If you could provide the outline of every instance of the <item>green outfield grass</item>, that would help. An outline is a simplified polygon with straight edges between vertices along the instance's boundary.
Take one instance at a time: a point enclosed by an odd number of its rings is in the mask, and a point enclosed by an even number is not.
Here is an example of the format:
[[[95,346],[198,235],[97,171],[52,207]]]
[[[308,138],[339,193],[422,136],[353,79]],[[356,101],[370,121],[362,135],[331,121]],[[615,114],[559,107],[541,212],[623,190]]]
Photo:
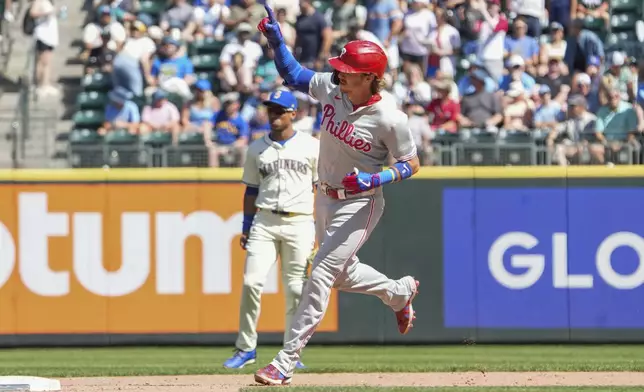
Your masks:
[[[630,392],[641,391],[642,387],[292,387],[289,388],[289,392]],[[242,388],[240,392],[256,392],[258,387],[250,387],[248,388]]]
[[[325,373],[332,372],[357,372],[361,373],[384,372],[520,371],[644,371],[644,346],[633,345],[581,346],[473,346],[358,347],[329,347],[311,346],[306,348],[302,359],[308,368],[305,372]],[[232,371],[222,368],[222,362],[233,353],[230,348],[113,348],[67,349],[16,349],[0,350],[0,375],[35,375],[48,377],[99,376],[253,373],[259,366],[267,365],[280,348],[276,347],[263,347],[258,350],[258,363],[240,370]]]

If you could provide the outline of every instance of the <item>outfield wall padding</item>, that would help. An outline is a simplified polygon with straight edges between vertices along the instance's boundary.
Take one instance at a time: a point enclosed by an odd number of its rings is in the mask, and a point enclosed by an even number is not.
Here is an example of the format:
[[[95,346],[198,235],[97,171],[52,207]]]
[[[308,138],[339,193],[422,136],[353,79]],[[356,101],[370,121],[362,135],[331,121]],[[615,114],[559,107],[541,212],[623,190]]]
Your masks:
[[[418,314],[413,331],[404,337],[398,334],[393,313],[374,297],[334,292],[327,314],[311,343],[345,344],[515,342],[642,342],[644,334],[644,237],[644,167],[510,168],[424,168],[414,179],[387,186],[385,214],[358,257],[393,278],[414,274],[422,283],[414,306]],[[244,252],[238,247],[244,189],[237,169],[92,170],[0,171],[0,299],[0,347],[56,345],[233,344],[238,324],[238,303],[243,281]],[[282,342],[284,303],[278,269],[269,273],[259,327],[261,344]]]

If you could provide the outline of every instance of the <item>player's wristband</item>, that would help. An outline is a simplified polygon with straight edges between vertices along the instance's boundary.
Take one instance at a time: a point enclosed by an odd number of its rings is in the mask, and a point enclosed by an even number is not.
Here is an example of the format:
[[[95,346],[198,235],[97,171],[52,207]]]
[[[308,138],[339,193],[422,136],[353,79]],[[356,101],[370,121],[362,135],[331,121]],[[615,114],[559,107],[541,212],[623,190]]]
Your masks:
[[[242,233],[247,233],[250,231],[254,218],[255,214],[244,214],[243,219],[242,229]]]
[[[412,169],[410,164],[406,161],[404,162],[397,162],[389,168],[378,173],[373,175],[373,182],[374,188],[387,184],[404,180],[405,179],[411,177],[412,173]]]

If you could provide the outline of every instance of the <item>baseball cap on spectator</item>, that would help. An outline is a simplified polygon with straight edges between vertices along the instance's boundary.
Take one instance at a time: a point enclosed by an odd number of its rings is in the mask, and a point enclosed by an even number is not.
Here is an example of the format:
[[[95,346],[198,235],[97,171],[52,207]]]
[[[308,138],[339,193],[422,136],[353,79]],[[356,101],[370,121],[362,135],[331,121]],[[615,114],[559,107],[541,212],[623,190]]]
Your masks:
[[[194,86],[197,90],[204,91],[210,91],[212,88],[211,82],[209,80],[203,79],[199,79],[194,85]]]
[[[164,37],[162,42],[164,45],[167,44],[173,45],[178,47],[179,45],[180,47],[180,43],[178,40],[171,36],[168,36]]]
[[[560,23],[556,21],[554,21],[549,25],[550,31],[563,31],[564,29],[563,25]]]
[[[247,23],[244,22],[239,24],[236,29],[236,32],[239,33],[245,32],[246,33],[252,33],[253,29],[251,25]]]
[[[623,53],[616,51],[611,54],[611,66],[618,67],[622,67],[625,63],[625,57]]]
[[[586,106],[586,101],[585,97],[579,94],[576,94],[571,96],[568,100],[568,106]]]
[[[238,101],[240,98],[239,93],[235,92],[229,92],[231,93],[224,94],[220,99],[222,104],[225,105]]]
[[[521,82],[519,81],[515,81],[517,82],[512,82],[508,91],[507,92],[507,96],[514,98],[518,97],[526,93]]]
[[[146,14],[139,14],[137,18],[137,21],[139,21],[145,25],[146,27],[154,24],[154,20],[150,15]]]
[[[550,86],[544,84],[540,86],[538,91],[539,95],[543,95],[548,94],[552,93],[551,92]]]
[[[108,93],[108,97],[111,101],[123,105],[128,100],[132,99],[133,95],[130,91],[123,87],[118,86],[112,90]]]
[[[473,71],[471,75],[473,78],[478,80],[482,82],[485,82],[487,75],[484,70],[479,69],[477,69]]]
[[[508,61],[508,67],[511,68],[525,66],[525,62],[523,58],[519,55],[515,54],[511,56],[510,57]]]
[[[147,33],[150,38],[154,40],[161,40],[164,36],[163,30],[158,26],[154,25],[148,28],[148,32]]]
[[[153,104],[159,103],[159,101],[160,101],[167,98],[169,96],[168,95],[164,90],[158,89],[152,95],[151,99]]]
[[[440,78],[442,79],[437,79],[433,81],[432,86],[437,90],[443,91],[444,92],[448,94],[450,93],[452,88],[452,84],[450,80],[446,78]]]
[[[111,14],[112,11],[110,6],[108,5],[102,5],[97,10],[99,15],[102,15]]]
[[[293,111],[297,110],[298,104],[297,99],[290,91],[286,90],[277,90],[270,94],[269,98],[265,102],[264,100],[264,105],[276,105],[281,107],[289,111]]]
[[[429,5],[428,4],[431,2],[428,0],[412,0],[412,2],[423,4]]]
[[[630,66],[637,65],[638,60],[637,59],[636,57],[632,56],[628,56],[626,59],[626,64]]]
[[[579,73],[577,76],[577,81],[578,85],[590,85],[591,83],[591,79],[589,75],[585,73]]]
[[[132,23],[132,27],[133,29],[138,31],[144,33],[147,31],[147,25],[141,21],[139,20],[137,20]]]

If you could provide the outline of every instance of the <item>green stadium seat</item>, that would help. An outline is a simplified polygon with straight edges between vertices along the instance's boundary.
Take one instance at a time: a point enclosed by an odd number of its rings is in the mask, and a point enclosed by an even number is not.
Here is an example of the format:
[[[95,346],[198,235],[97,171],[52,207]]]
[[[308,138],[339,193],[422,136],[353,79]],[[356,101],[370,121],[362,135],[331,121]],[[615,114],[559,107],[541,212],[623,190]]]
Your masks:
[[[642,0],[611,0],[610,4],[612,13],[633,12],[639,12],[642,8]]]
[[[132,100],[138,107],[140,112],[144,106],[148,103],[148,99],[147,97],[143,95],[144,96],[137,96],[132,99]]]
[[[168,93],[168,98],[167,96],[168,101],[172,103],[181,111],[184,106],[186,102],[185,98],[179,94],[173,93]]]
[[[126,129],[119,129],[108,132],[105,136],[106,152],[106,163],[111,167],[138,167],[147,166],[147,156],[144,156],[139,146],[139,139],[138,135],[131,134]]]
[[[80,93],[77,97],[77,106],[79,110],[91,110],[93,109],[104,110],[104,109],[108,102],[108,98],[106,93],[99,91],[88,91]]]
[[[138,14],[146,14],[150,15],[154,17],[158,17],[160,15],[166,10],[167,6],[166,2],[160,1],[148,0],[140,1],[139,5]]]
[[[204,137],[202,133],[196,132],[182,132],[179,136],[177,141],[179,145],[188,146],[201,146],[205,145],[204,141]]]
[[[195,72],[207,72],[218,71],[220,64],[219,59],[219,55],[209,54],[204,54],[202,55],[195,55],[190,58],[194,66]]]
[[[172,144],[172,134],[168,132],[159,131],[155,131],[148,134],[142,135],[140,138],[141,141],[145,146],[157,148],[167,146]]]
[[[111,79],[109,74],[97,72],[97,73],[86,75],[82,80],[82,86],[85,92],[91,91],[95,91],[106,92],[110,90],[112,86]]]
[[[132,134],[124,129],[118,129],[107,132],[104,138],[106,144],[111,145],[134,145],[138,143],[139,139],[138,135]]]
[[[624,32],[612,33],[606,37],[605,44],[608,47],[615,47],[616,50],[621,50],[624,46],[637,41],[636,37],[635,32],[631,31],[622,31]]]
[[[225,41],[218,41],[211,37],[203,39],[194,41],[191,45],[194,51],[194,55],[211,54],[219,54],[222,50],[226,43]]]
[[[74,129],[69,134],[68,138],[69,148],[67,153],[67,157],[70,167],[75,168],[94,168],[103,166],[104,162],[102,141],[103,139],[95,130],[89,129]]]
[[[638,15],[632,11],[628,13],[613,14],[611,17],[611,26],[612,32],[633,31],[636,23],[639,19]]]
[[[97,129],[103,124],[104,120],[104,110],[80,110],[74,114],[72,119],[75,125],[75,128],[82,129]]]

